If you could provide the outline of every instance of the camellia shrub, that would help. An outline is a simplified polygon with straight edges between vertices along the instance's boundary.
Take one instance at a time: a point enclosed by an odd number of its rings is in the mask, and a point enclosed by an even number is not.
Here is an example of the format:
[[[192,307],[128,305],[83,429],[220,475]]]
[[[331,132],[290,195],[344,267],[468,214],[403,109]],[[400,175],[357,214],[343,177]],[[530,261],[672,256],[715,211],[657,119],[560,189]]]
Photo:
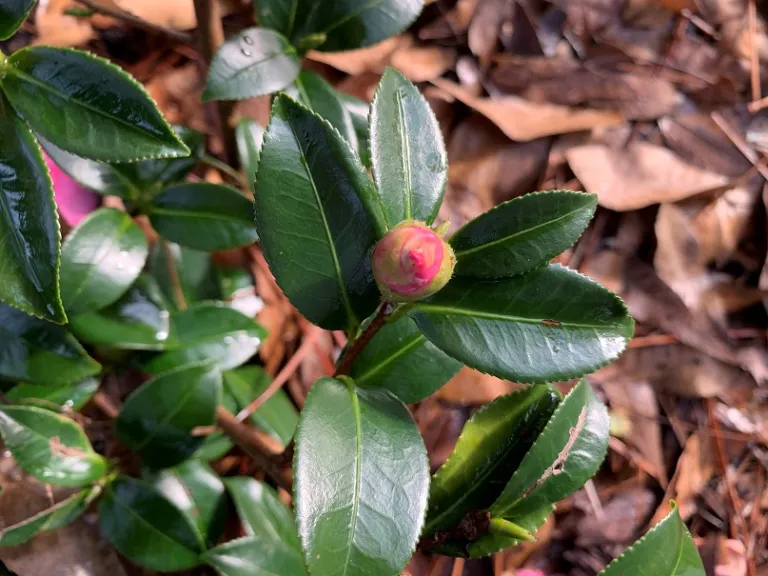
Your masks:
[[[130,561],[163,573],[210,565],[223,576],[397,576],[415,551],[475,559],[532,539],[558,502],[578,490],[596,473],[606,455],[609,433],[608,411],[583,376],[618,358],[633,334],[633,322],[620,298],[590,279],[549,261],[576,242],[596,211],[595,196],[560,190],[525,194],[477,217],[452,234],[435,222],[447,181],[447,157],[437,121],[417,89],[393,68],[384,72],[369,111],[353,116],[343,99],[316,76],[298,70],[298,55],[310,48],[341,50],[374,43],[405,28],[418,14],[422,2],[390,0],[358,7],[352,2],[261,3],[262,28],[248,29],[225,43],[213,60],[205,98],[234,99],[276,91],[262,145],[248,124],[240,134],[242,158],[255,201],[230,186],[186,181],[206,151],[201,133],[168,125],[142,87],[117,67],[86,52],[35,46],[0,57],[0,436],[21,470],[63,494],[50,508],[0,531],[0,546],[13,546],[69,523],[95,505],[102,534]],[[232,299],[234,293],[254,288],[249,273],[213,264],[210,252],[258,243],[279,287],[305,318],[322,329],[343,331],[349,336],[331,375],[315,382],[300,412],[253,359],[267,332],[253,320],[254,307]],[[437,392],[463,365],[527,385],[480,408],[466,424],[449,459],[431,475],[424,442],[407,406]],[[604,571],[603,575],[703,576],[704,571],[688,530],[674,511]],[[128,456],[96,451],[77,416],[107,378],[129,372],[137,383],[116,412],[113,433]],[[98,208],[69,232],[62,245],[52,186],[42,150],[79,184],[102,195],[120,198],[124,209]],[[244,447],[263,481],[247,476],[218,476],[211,465],[236,445]],[[0,38],[8,38],[24,20],[33,1],[0,2]],[[225,538],[230,512],[238,515],[242,537]],[[564,398],[550,382],[576,381]],[[283,452],[275,454],[247,437],[255,434]],[[287,507],[276,487],[292,495]]]

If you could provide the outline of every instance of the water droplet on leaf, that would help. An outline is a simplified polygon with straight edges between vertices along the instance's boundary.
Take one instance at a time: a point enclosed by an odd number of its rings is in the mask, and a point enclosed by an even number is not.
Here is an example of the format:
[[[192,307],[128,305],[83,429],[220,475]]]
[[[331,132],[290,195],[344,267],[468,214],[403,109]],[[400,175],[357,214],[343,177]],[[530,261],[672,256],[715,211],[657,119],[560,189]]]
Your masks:
[[[242,50],[242,54],[247,57],[253,56],[251,50],[244,48]]]

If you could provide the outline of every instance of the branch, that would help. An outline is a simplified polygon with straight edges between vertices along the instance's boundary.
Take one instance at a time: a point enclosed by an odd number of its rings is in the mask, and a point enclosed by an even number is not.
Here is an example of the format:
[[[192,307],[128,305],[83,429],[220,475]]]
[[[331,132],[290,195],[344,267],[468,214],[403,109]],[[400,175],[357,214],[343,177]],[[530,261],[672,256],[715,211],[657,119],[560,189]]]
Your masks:
[[[117,8],[105,6],[95,0],[78,0],[76,1],[85,6],[94,12],[108,16],[125,22],[135,27],[151,33],[163,35],[182,43],[189,44],[193,44],[193,38],[191,34],[157,25],[142,19],[129,12]]]
[[[205,60],[209,64],[225,40],[219,4],[216,0],[194,0],[194,5],[198,26],[198,36],[201,52]],[[224,160],[230,165],[237,168],[237,149],[235,132],[229,121],[234,109],[234,102],[224,101],[217,101],[216,106],[218,113],[219,126],[224,150]]]
[[[380,329],[386,324],[389,317],[392,312],[392,308],[388,302],[382,302],[377,311],[373,319],[363,332],[357,339],[353,340],[341,358],[334,376],[348,375],[356,359]]]
[[[257,430],[238,421],[236,417],[223,407],[219,406],[216,412],[217,425],[242,449],[246,452],[258,467],[268,475],[281,487],[290,492],[292,488],[292,478],[290,468],[283,466],[283,449],[281,445],[270,437],[261,433]]]

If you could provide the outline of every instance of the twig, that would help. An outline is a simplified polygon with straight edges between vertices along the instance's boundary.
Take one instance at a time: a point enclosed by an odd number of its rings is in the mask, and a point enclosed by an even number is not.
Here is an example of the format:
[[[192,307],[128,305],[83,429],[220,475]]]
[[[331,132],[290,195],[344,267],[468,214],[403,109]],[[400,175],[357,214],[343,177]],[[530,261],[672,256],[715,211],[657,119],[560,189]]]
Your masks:
[[[738,525],[745,550],[749,548],[749,532],[743,517],[742,518],[743,503],[736,492],[731,480],[723,442],[719,435],[715,435],[715,446],[720,466],[723,473],[723,479],[733,512],[733,520],[731,524],[731,537],[736,537],[734,525]],[[706,400],[708,418],[716,434],[720,432],[720,425],[714,413],[714,402],[711,398]],[[748,576],[755,576],[755,570],[753,558],[747,557],[747,564]]]
[[[193,38],[191,34],[157,25],[142,19],[129,12],[116,8],[106,6],[95,0],[76,0],[81,4],[87,7],[93,11],[125,22],[135,27],[152,33],[164,35],[179,42],[187,44],[193,43]]]
[[[284,385],[298,368],[300,364],[308,352],[313,348],[314,344],[323,332],[320,328],[312,326],[308,331],[299,348],[276,377],[264,391],[261,395],[256,398],[253,402],[239,412],[236,418],[238,422],[242,422],[260,407]]]
[[[750,42],[750,57],[752,100],[757,102],[761,97],[761,85],[759,55],[757,49],[757,25],[756,0],[749,0],[748,5],[748,18]]]
[[[219,3],[213,0],[194,0],[194,5],[198,26],[198,36],[201,52],[208,65],[225,40]],[[225,161],[236,168],[237,161],[235,132],[229,121],[235,104],[228,101],[217,101],[216,106],[218,113],[219,127],[223,145]]]
[[[247,453],[257,466],[273,479],[279,486],[290,492],[292,487],[292,481],[290,469],[282,466],[282,446],[269,437],[260,433],[254,428],[241,423],[236,417],[223,407],[219,406],[216,412],[217,425],[239,446]]]
[[[239,186],[247,191],[247,184],[243,176],[237,171],[227,164],[214,157],[210,156],[206,154],[201,157],[202,162],[226,174],[235,180]]]
[[[108,417],[111,419],[116,419],[119,414],[119,408],[105,393],[98,389],[92,398],[92,402]]]
[[[164,238],[160,238],[161,245],[166,259],[166,265],[169,278],[177,305],[180,310],[185,310],[187,306],[182,285],[181,284],[180,278],[173,254],[171,251],[169,242]]]
[[[373,319],[360,336],[351,343],[339,361],[335,374],[337,376],[349,374],[354,363],[357,358],[378,331],[386,324],[388,317],[392,312],[391,307],[388,302],[382,302],[377,311]]]
[[[725,119],[719,112],[712,112],[711,116],[713,120],[723,132],[739,150],[753,165],[766,180],[768,180],[768,168],[757,154],[747,143],[744,139]]]

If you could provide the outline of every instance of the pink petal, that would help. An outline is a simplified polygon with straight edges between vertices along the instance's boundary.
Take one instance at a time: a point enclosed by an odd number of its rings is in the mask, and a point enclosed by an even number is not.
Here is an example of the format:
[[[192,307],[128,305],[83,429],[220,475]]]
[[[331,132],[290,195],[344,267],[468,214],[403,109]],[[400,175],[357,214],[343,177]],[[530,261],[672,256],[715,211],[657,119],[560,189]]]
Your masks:
[[[55,199],[62,217],[70,226],[75,226],[84,218],[101,204],[99,195],[86,189],[78,184],[57,166],[48,156],[44,154],[52,179]]]

